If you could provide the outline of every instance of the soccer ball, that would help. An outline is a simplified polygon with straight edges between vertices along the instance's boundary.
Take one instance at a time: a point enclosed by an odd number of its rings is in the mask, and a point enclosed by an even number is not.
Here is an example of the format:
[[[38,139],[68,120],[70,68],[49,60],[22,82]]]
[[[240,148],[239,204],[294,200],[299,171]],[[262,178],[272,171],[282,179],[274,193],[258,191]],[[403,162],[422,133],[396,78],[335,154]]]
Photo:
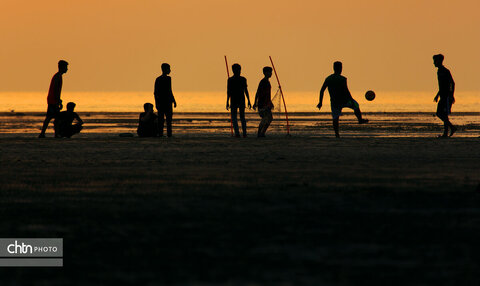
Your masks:
[[[375,99],[375,95],[376,96],[374,91],[370,90],[366,92],[365,97],[368,101],[373,101]]]

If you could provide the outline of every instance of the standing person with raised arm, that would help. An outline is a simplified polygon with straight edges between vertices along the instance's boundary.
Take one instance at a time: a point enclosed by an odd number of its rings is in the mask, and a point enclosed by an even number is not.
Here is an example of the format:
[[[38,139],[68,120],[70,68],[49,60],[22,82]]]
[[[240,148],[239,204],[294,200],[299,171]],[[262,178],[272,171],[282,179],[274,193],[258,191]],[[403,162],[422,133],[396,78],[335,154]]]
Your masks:
[[[329,76],[325,79],[324,83],[320,91],[319,102],[317,106],[319,110],[321,109],[325,90],[328,88],[328,91],[330,95],[332,117],[333,119],[333,124],[335,135],[338,139],[340,137],[339,132],[339,118],[341,115],[342,109],[346,107],[353,109],[356,116],[359,124],[367,123],[369,121],[367,119],[363,119],[359,106],[358,102],[354,100],[348,88],[347,83],[347,78],[341,75],[342,71],[342,63],[338,61],[333,64],[334,73]]]
[[[169,63],[163,63],[161,66],[162,71],[162,75],[158,77],[155,82],[154,91],[155,102],[158,113],[159,127],[159,137],[163,137],[164,122],[166,121],[167,125],[167,136],[170,137],[172,136],[172,118],[173,114],[172,103],[174,108],[178,107],[172,91],[171,77],[169,75],[171,71]]]
[[[451,108],[455,100],[454,95],[455,87],[455,83],[452,76],[450,72],[443,64],[444,57],[441,53],[433,56],[434,66],[438,68],[437,74],[438,80],[439,90],[437,94],[434,99],[435,102],[438,102],[436,114],[444,123],[444,133],[438,137],[445,138],[453,135],[457,129],[449,120],[449,116],[451,113]],[[450,134],[447,133],[450,127]]]
[[[228,79],[227,84],[227,98],[226,109],[231,111],[231,118],[233,126],[235,133],[235,137],[239,138],[240,136],[237,118],[237,109],[240,116],[242,127],[243,138],[247,137],[247,128],[245,116],[245,95],[248,101],[248,108],[251,108],[251,103],[249,97],[249,93],[247,87],[247,81],[245,77],[240,76],[241,72],[241,66],[237,63],[232,65],[233,76]]]
[[[264,78],[260,82],[256,94],[253,109],[255,110],[258,106],[258,112],[261,118],[262,118],[260,123],[258,129],[257,137],[264,137],[267,130],[273,119],[272,113],[273,105],[271,98],[271,85],[269,79],[272,75],[272,68],[267,66],[263,68]]]
[[[51,81],[47,98],[47,102],[48,106],[46,115],[39,138],[45,138],[45,133],[48,127],[50,121],[55,118],[59,113],[62,108],[61,92],[63,83],[62,75],[68,71],[68,62],[62,60],[58,61],[58,72],[54,74]]]

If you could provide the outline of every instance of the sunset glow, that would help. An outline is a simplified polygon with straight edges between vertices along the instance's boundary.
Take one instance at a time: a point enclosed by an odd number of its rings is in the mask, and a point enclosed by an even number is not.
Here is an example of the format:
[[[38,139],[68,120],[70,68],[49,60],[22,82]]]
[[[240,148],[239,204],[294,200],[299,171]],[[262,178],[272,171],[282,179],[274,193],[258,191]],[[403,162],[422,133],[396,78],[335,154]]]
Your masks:
[[[329,2],[321,1],[231,1],[217,0],[195,1],[111,0],[107,1],[3,0],[0,15],[0,33],[2,37],[0,48],[0,91],[46,91],[51,77],[56,70],[56,62],[61,58],[70,61],[70,69],[65,78],[64,91],[152,91],[154,78],[160,74],[160,63],[165,62],[172,64],[173,90],[193,92],[224,91],[226,78],[223,56],[228,55],[230,63],[239,62],[243,67],[243,74],[249,81],[250,89],[256,88],[262,67],[269,64],[268,55],[274,58],[285,92],[299,91],[318,92],[324,77],[332,72],[332,61],[339,60],[344,61],[344,73],[352,90],[432,91],[436,89],[436,73],[431,60],[433,54],[441,52],[446,56],[445,65],[450,68],[457,83],[458,91],[479,91],[476,69],[480,61],[480,39],[478,35],[480,2],[474,0],[446,1],[421,0],[391,1],[378,0]]]

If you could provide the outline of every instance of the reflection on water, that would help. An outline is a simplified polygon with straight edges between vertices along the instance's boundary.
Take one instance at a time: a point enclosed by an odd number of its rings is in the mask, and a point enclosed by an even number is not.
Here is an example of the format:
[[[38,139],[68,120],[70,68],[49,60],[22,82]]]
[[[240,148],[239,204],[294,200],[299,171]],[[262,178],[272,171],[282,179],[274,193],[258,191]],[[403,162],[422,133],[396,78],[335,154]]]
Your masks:
[[[70,92],[66,91],[62,93],[62,98],[65,103],[71,101],[76,102],[78,112],[140,112],[145,102],[154,102],[152,92]],[[377,97],[371,103],[364,98],[364,92],[352,92],[353,96],[360,104],[362,111],[367,112],[433,112],[437,109],[433,99],[436,91],[428,92],[386,92],[376,91]],[[175,92],[178,105],[176,112],[225,112],[226,96],[225,92]],[[13,110],[17,112],[46,112],[46,92],[11,92],[13,93],[3,92],[0,95],[0,112],[9,112]],[[288,112],[315,112],[318,101],[318,91],[312,92],[290,92],[286,90],[285,96]],[[464,92],[458,91],[456,95],[456,103],[453,107],[453,112],[480,112],[480,92]],[[324,101],[325,111],[329,111],[329,97],[327,94]],[[272,86],[272,93],[275,93],[275,86]],[[255,96],[252,92],[252,101]]]
[[[369,119],[371,123],[364,125],[358,125],[353,114],[346,112],[339,123],[342,136],[414,137],[431,137],[435,136],[443,131],[440,120],[434,116],[433,112],[366,112],[365,117]],[[229,114],[225,112],[217,113],[188,113],[176,112],[174,116],[174,134],[184,134],[219,136],[230,136]],[[135,133],[138,122],[138,113],[126,112],[121,113],[95,112],[84,113],[78,112],[85,122],[85,127],[80,136],[98,136],[102,134],[112,135],[126,132]],[[331,116],[329,112],[297,112],[289,114],[291,134],[295,136],[334,136],[331,124]],[[39,133],[44,117],[44,113],[10,113],[0,113],[0,133],[4,136],[34,136]],[[480,137],[480,112],[457,112],[451,117],[453,124],[460,126],[455,137]],[[272,135],[281,135],[286,133],[286,122],[283,114],[274,114],[274,121],[268,133]],[[249,136],[254,136],[259,122],[259,116],[253,112],[246,113]],[[53,131],[51,126],[47,132],[47,137],[52,135]]]

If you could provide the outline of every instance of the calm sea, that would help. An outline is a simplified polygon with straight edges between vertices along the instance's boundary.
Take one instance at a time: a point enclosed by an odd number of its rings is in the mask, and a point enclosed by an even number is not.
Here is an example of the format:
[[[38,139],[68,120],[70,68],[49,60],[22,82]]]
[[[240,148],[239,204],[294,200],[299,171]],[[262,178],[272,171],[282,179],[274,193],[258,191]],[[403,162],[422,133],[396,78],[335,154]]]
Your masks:
[[[143,108],[143,103],[154,101],[152,92],[64,92],[61,97],[64,103],[72,101],[77,104],[77,111],[82,112],[140,112]],[[371,112],[433,112],[436,106],[433,100],[436,92],[383,92],[377,91],[375,100],[370,102],[365,99],[364,92],[352,92],[353,96],[360,104],[362,111]],[[225,112],[226,92],[176,92],[175,96],[178,104],[177,112]],[[0,92],[0,112],[44,112],[46,108],[46,92]],[[315,107],[318,102],[318,92],[290,92],[284,91],[287,108],[288,112],[317,112]],[[480,92],[456,92],[457,101],[452,110],[458,112],[480,112]],[[329,97],[327,92],[324,101],[325,111],[329,111]],[[254,93],[251,97],[253,102]]]
[[[432,137],[442,132],[441,121],[434,116],[436,105],[433,101],[434,93],[417,92],[377,93],[376,100],[368,102],[362,93],[354,92],[353,96],[359,103],[362,110],[370,121],[368,125],[358,125],[353,114],[346,109],[345,115],[341,118],[341,132],[342,136],[419,137]],[[85,130],[78,136],[113,136],[119,133],[135,133],[138,122],[138,114],[142,111],[144,102],[153,102],[153,95],[149,92],[66,92],[61,95],[64,102],[74,101],[77,105],[76,110],[85,122]],[[174,112],[174,133],[183,136],[195,135],[226,136],[230,134],[229,116],[225,108],[225,92],[198,93],[178,92],[176,96],[178,107]],[[34,136],[40,130],[46,108],[46,94],[42,92],[25,93],[11,92],[2,92],[0,96],[0,133],[2,137],[19,136]],[[303,92],[291,93],[285,92],[285,98],[289,116],[289,127],[292,135],[321,136],[332,136],[331,118],[328,92],[324,101],[324,107],[320,112],[315,107],[318,102],[318,92]],[[458,137],[480,137],[480,94],[475,92],[458,92],[451,119],[454,124],[459,126]],[[274,113],[274,121],[269,133],[274,136],[285,135],[287,124],[284,113]],[[247,111],[248,131],[250,135],[255,135],[259,119],[257,114],[253,110]],[[47,136],[54,132],[50,129]],[[275,105],[281,105],[276,100]]]

